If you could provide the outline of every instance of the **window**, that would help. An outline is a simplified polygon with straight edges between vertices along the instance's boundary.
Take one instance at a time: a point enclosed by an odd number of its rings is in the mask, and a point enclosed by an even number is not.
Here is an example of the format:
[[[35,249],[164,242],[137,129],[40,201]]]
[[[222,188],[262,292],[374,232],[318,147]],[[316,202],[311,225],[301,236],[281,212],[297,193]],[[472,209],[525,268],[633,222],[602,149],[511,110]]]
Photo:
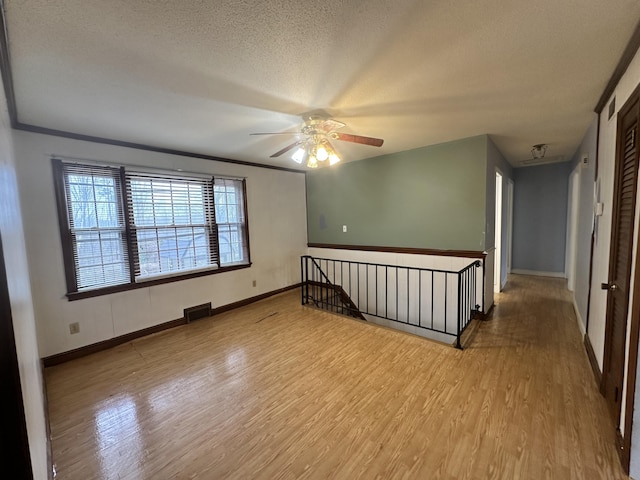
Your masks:
[[[221,262],[225,264],[241,263],[248,256],[247,247],[247,243],[242,240],[246,237],[245,227],[244,208],[243,209],[244,197],[242,190],[242,184],[237,180],[221,178],[217,178],[214,183],[215,215],[217,219],[219,247]]]
[[[54,173],[69,299],[79,298],[128,289],[154,282],[172,281],[187,276],[198,276],[250,265],[245,207],[245,181],[237,179],[141,172],[129,167],[97,166],[66,162],[54,158]]]
[[[119,178],[119,170],[115,168],[68,164],[64,169],[64,191],[66,199],[66,216],[68,223],[67,239],[71,244],[71,259],[73,267],[72,277],[78,291],[128,282],[130,277],[126,243],[124,215],[121,206],[121,192]]]
[[[198,269],[217,266],[217,256],[214,239],[215,217],[211,200],[211,180],[199,179],[171,178],[138,174],[127,174],[126,179],[127,198],[130,209],[129,220],[135,248],[136,262],[136,278],[143,279],[149,277],[168,274],[177,271]]]

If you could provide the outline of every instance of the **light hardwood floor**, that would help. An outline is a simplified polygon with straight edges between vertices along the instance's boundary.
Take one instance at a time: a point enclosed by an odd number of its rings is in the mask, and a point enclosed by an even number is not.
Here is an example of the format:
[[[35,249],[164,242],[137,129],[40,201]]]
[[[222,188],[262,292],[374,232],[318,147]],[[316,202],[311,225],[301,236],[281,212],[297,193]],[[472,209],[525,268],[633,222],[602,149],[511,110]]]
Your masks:
[[[54,459],[59,479],[253,479],[327,478],[348,479],[398,478],[415,479],[624,479],[615,448],[613,426],[590,369],[564,280],[512,275],[506,291],[498,296],[493,318],[480,324],[467,349],[463,351],[412,336],[300,306],[298,293],[291,292],[209,319],[205,319],[46,370]]]

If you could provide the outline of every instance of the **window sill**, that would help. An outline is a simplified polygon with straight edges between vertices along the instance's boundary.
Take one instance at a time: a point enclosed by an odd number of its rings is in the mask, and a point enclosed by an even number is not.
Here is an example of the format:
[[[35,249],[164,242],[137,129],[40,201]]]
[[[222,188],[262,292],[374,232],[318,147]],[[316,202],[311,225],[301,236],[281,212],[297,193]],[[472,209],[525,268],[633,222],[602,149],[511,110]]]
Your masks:
[[[180,278],[198,273],[204,275],[209,273],[213,273],[221,268],[220,266],[214,265],[207,266],[209,267],[188,270],[183,273],[176,272],[172,272],[150,275],[137,277],[135,280],[135,283],[144,284],[148,284],[157,280],[164,280],[171,279]]]
[[[151,279],[137,283],[130,283],[79,292],[72,292],[65,294],[69,301],[73,301],[137,289],[142,288],[146,288],[157,285],[169,283],[200,277],[243,269],[251,267],[252,262],[243,264],[239,264],[212,269],[193,272],[167,277]]]

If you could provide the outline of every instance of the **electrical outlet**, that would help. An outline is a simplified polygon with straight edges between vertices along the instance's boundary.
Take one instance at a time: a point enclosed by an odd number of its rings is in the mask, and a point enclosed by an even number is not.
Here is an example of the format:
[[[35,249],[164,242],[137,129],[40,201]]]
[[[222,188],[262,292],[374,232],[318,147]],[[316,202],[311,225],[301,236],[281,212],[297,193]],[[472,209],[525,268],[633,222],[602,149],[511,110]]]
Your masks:
[[[342,228],[343,233],[346,233],[347,231],[347,225],[343,225]]]
[[[252,281],[252,286],[255,287],[257,286],[257,281],[255,280]]]
[[[70,334],[75,334],[79,333],[80,329],[79,324],[78,322],[74,322],[69,324],[69,330]]]

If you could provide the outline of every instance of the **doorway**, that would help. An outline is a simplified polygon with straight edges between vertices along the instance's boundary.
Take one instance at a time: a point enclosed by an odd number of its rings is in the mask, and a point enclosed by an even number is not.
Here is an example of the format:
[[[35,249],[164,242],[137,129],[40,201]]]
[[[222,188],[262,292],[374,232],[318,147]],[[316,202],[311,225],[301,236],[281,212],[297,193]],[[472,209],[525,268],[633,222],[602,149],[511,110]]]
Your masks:
[[[0,235],[0,383],[3,387],[4,406],[0,411],[0,421],[3,427],[2,435],[0,435],[0,457],[4,470],[14,472],[14,478],[20,478],[29,479],[33,478],[28,441],[23,400],[11,310],[9,292],[2,245],[2,239]]]
[[[501,290],[502,266],[502,233],[503,187],[503,177],[499,170],[496,169],[495,180],[495,232],[494,243],[495,247],[494,270],[494,292],[498,294]]]
[[[506,255],[507,253],[506,263],[507,273],[511,273],[512,267],[512,257],[513,235],[513,216],[514,194],[514,183],[512,179],[507,179],[507,240]]]
[[[568,290],[575,291],[575,278],[577,259],[578,220],[579,208],[580,182],[580,174],[581,164],[578,164],[570,176],[569,183],[569,200],[567,216],[568,220],[566,246],[567,244],[565,259],[565,270],[568,282]]]

